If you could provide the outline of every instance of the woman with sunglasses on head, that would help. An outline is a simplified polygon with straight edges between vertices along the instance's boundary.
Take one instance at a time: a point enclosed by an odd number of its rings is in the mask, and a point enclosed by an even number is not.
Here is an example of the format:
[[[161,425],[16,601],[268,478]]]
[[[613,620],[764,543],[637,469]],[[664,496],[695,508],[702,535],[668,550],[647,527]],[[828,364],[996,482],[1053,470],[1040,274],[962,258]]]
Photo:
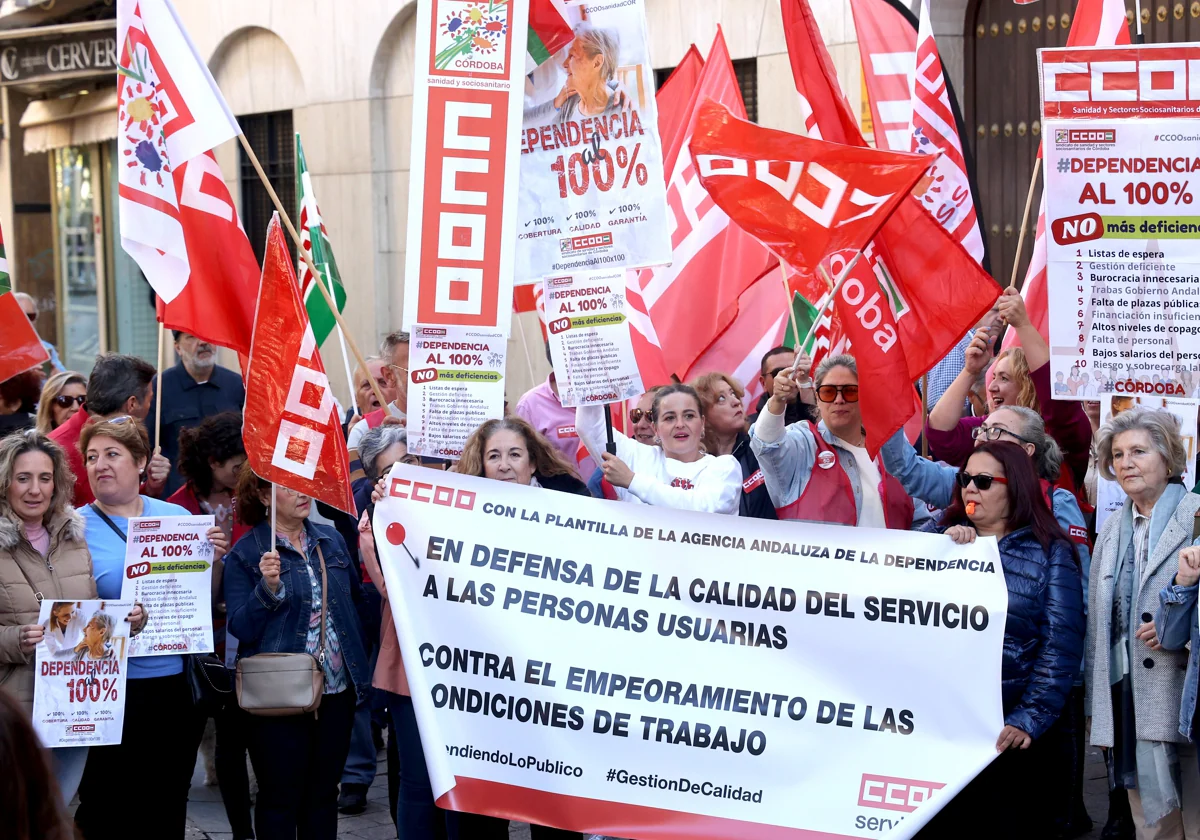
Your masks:
[[[77,413],[83,406],[86,399],[86,390],[87,380],[83,375],[73,371],[66,371],[55,374],[48,379],[43,387],[38,405],[36,427],[40,433],[47,434],[60,426]]]
[[[1157,625],[1155,614],[1175,579],[1182,550],[1191,546],[1200,499],[1181,484],[1188,454],[1175,417],[1169,413],[1136,407],[1117,415],[1101,426],[1096,442],[1098,474],[1118,482],[1127,497],[1124,506],[1107,519],[1096,540],[1091,572],[1088,619],[1088,687],[1092,720],[1091,743],[1109,748],[1111,785],[1126,789],[1138,838],[1190,838],[1200,836],[1200,775],[1195,744],[1189,742],[1195,693],[1194,675],[1189,684],[1188,657],[1179,639],[1166,636],[1169,628]],[[1182,601],[1182,593],[1174,592],[1163,602]]]
[[[603,453],[601,468],[605,479],[614,487],[620,500],[667,507],[735,515],[739,513],[742,478],[741,465],[730,455],[715,456],[705,452],[703,446],[705,423],[703,403],[693,387],[683,384],[672,384],[659,389],[654,395],[651,405],[653,426],[660,446],[649,446],[614,431],[616,455],[606,452],[607,435],[603,409],[600,405],[578,407],[576,411],[576,429],[590,453]]]
[[[205,719],[194,710],[191,691],[184,672],[185,658],[177,654],[129,658],[122,740],[118,745],[91,748],[79,794],[81,803],[75,817],[87,839],[138,835],[146,825],[154,825],[156,837],[181,838],[185,835],[188,792]],[[115,601],[121,596],[130,518],[145,516],[187,516],[187,509],[138,493],[151,456],[146,431],[140,422],[127,414],[106,419],[92,418],[82,429],[79,442],[95,502],[77,509],[84,519],[99,598]],[[139,797],[112,797],[112,767],[139,767],[153,755],[154,771],[138,776]],[[215,526],[206,533],[214,548],[214,562],[219,562],[229,545],[225,534]],[[144,621],[140,606],[131,618]]]
[[[750,431],[752,450],[758,459],[779,518],[868,527],[908,530],[930,519],[924,504],[915,504],[899,481],[887,473],[880,458],[871,459],[865,448],[865,434],[862,427],[856,360],[850,355],[840,355],[824,358],[815,373],[816,393],[822,420],[819,425],[806,421],[784,426],[784,412],[799,387],[791,375],[775,376],[773,393]],[[806,371],[810,364],[807,356],[799,355],[796,371]]]
[[[757,459],[751,449],[749,434],[745,431],[744,390],[740,382],[727,374],[709,373],[694,380],[692,384],[701,398],[704,409],[705,421],[704,443],[707,453],[714,455],[732,455],[741,464],[743,485],[740,503],[740,516],[773,520],[778,518]]]
[[[991,378],[987,388],[988,412],[994,412],[1002,407],[1016,405],[1030,408],[1042,414],[1048,431],[1061,447],[1068,469],[1060,477],[1061,485],[1072,491],[1082,486],[1087,469],[1092,436],[1091,424],[1077,402],[1052,399],[1048,345],[1029,318],[1021,295],[1010,287],[1001,295],[996,306],[1000,315],[1016,332],[1021,346],[1001,351],[992,362],[996,339],[994,329],[982,329],[977,332],[965,352],[963,369],[930,411],[925,430],[933,457],[954,464],[961,464],[970,453],[973,445],[971,432],[984,421],[982,417],[963,417],[963,407],[971,388],[991,364]]]
[[[1031,460],[1019,444],[991,440],[975,448],[958,476],[954,501],[942,516],[941,527],[957,544],[971,543],[978,537],[995,537],[1008,594],[1001,672],[1004,724],[995,744],[1000,755],[923,829],[918,838],[1049,838],[1058,805],[1055,792],[1063,757],[1055,731],[1083,657],[1085,620],[1079,570],[1072,544],[1047,507]]]
[[[238,658],[267,653],[310,654],[322,664],[323,692],[317,712],[280,716],[251,716],[248,747],[260,789],[255,806],[255,829],[258,840],[295,840],[297,835],[314,840],[334,840],[338,822],[338,788],[349,749],[358,698],[365,696],[371,680],[361,624],[362,589],[344,541],[336,529],[310,521],[312,498],[278,485],[275,491],[246,464],[241,471],[236,491],[240,520],[252,529],[234,547],[226,560],[225,587],[229,631],[239,640]]]

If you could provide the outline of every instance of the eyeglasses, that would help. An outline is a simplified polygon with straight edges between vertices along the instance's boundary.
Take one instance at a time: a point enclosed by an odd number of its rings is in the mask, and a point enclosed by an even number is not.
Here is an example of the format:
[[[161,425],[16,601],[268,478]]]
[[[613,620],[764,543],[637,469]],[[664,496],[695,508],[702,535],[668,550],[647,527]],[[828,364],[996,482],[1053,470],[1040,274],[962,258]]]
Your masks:
[[[28,319],[31,323],[35,323],[38,317],[38,312],[33,312],[31,313],[25,313]]]
[[[859,385],[843,385],[839,386],[831,385],[822,385],[816,389],[818,399],[826,403],[834,403],[839,393],[847,403],[857,403],[859,400]]]
[[[54,398],[54,403],[61,408],[68,408],[73,404],[82,407],[86,400],[86,396],[82,395],[78,396],[59,395]]]
[[[790,368],[787,366],[782,366],[767,372],[767,376],[772,377],[777,376]]]
[[[629,415],[631,421],[635,424],[641,423],[644,418],[647,421],[652,422],[653,418],[650,410],[644,410],[637,408],[630,410]]]
[[[1033,441],[999,426],[981,425],[972,430],[971,435],[973,439],[978,440],[985,439],[989,441],[995,441],[999,439],[1002,434],[1007,435],[1019,441],[1032,445],[1036,445]]]
[[[983,491],[987,490],[995,483],[1006,485],[1009,483],[1006,478],[994,476],[987,474],[983,474],[973,475],[963,471],[957,474],[958,484],[964,489],[973,482],[978,490]]]

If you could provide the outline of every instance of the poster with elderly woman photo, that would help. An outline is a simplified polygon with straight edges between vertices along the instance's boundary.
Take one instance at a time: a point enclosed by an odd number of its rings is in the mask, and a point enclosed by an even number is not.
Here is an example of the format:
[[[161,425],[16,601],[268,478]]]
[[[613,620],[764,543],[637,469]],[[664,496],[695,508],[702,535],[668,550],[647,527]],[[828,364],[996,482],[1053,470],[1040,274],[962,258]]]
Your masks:
[[[44,600],[41,604],[36,631],[40,631],[35,650],[35,680],[33,721],[39,740],[48,748],[119,744],[122,736],[126,680],[126,668],[131,632],[129,617],[135,604],[97,600],[67,601]]]
[[[653,68],[650,62],[644,0],[611,0],[607,2],[554,2],[575,38],[526,76],[519,195],[517,265],[525,276],[531,278],[578,269],[636,268],[670,263],[671,255],[661,141],[659,137]]]

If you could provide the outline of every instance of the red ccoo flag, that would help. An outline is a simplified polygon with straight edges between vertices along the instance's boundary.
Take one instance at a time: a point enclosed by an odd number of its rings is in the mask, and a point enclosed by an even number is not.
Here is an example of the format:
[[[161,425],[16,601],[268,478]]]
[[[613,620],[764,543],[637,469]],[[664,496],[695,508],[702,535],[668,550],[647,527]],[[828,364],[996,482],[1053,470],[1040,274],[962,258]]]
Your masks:
[[[0,293],[0,383],[40,365],[49,360],[49,356],[30,321],[12,292]]]
[[[1124,4],[1119,0],[1079,0],[1067,43],[1067,47],[1108,46],[1130,44],[1130,37]],[[1022,289],[1022,294],[1031,323],[1049,344],[1048,320],[1047,257],[1045,234],[1046,203],[1043,191],[1038,214],[1031,258]],[[1011,329],[1006,331],[1002,346],[1007,348],[1017,343],[1016,330]]]
[[[884,151],[836,144],[764,128],[734,117],[726,108],[708,99],[700,107],[690,147],[701,183],[720,208],[736,223],[794,268],[815,274],[820,263],[835,252],[862,250],[933,162],[926,155]]]
[[[1000,289],[953,237],[911,197],[907,197],[884,224],[839,293],[836,304],[841,324],[859,360],[862,410],[868,449],[872,453],[913,415],[912,383],[941,359],[993,303]],[[830,58],[806,0],[783,0],[782,11],[794,77],[811,136],[855,146],[866,146],[848,103],[840,91]],[[849,256],[845,253],[830,259],[830,274],[837,277]]]
[[[268,226],[266,250],[247,370],[243,437],[249,464],[261,478],[305,494],[354,516],[356,509],[351,489],[349,459],[333,397],[300,294],[277,214]]]

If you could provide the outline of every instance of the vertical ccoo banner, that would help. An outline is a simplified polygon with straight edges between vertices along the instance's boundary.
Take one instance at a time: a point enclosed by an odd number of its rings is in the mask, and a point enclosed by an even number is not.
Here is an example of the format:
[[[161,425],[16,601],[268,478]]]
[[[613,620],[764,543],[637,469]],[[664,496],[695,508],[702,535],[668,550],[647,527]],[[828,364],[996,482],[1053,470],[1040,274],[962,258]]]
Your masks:
[[[418,4],[412,135],[412,152],[403,325],[410,330],[415,323],[498,328],[507,336],[510,326],[521,125],[529,0],[432,0]]]

